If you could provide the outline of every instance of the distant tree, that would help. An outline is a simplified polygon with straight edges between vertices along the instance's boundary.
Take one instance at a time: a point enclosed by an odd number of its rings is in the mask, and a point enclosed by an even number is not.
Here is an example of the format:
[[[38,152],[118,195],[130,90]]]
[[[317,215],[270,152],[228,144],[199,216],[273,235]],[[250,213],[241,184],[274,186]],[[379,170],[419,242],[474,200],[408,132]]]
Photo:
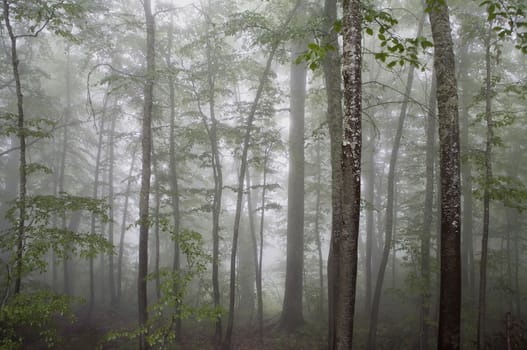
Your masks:
[[[303,301],[304,247],[304,128],[307,70],[304,63],[298,64],[296,62],[298,56],[305,51],[306,45],[303,40],[293,42],[290,73],[290,117],[289,140],[289,171],[288,190],[286,270],[284,298],[280,323],[282,328],[288,331],[293,331],[303,324]]]
[[[149,221],[149,208],[151,165],[153,98],[155,75],[155,21],[152,11],[150,0],[144,0],[143,5],[146,23],[146,79],[144,87],[144,105],[142,125],[142,161],[141,184],[139,203],[139,251],[138,274],[138,305],[139,323],[140,327],[145,327],[148,320],[147,284],[148,264],[148,239],[150,222]],[[149,349],[149,345],[146,339],[146,334],[142,333],[139,342],[139,346],[141,350]]]

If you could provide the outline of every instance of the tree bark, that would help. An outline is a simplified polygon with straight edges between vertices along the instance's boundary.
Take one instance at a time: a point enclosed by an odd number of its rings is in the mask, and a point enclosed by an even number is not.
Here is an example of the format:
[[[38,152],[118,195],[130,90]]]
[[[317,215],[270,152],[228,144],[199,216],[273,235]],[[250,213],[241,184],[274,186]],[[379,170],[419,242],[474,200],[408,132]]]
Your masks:
[[[439,128],[440,156],[441,202],[441,240],[440,253],[441,257],[440,268],[440,296],[438,342],[438,349],[460,349],[460,316],[461,300],[460,223],[460,174],[458,108],[457,85],[455,74],[455,62],[447,1],[428,0],[429,11],[434,47],[434,66],[437,77],[437,97]]]
[[[357,0],[343,0],[343,64],[342,71],[344,87],[344,104],[343,137],[341,153],[342,175],[343,180],[342,195],[341,232],[336,232],[333,242],[333,250],[336,276],[334,282],[335,298],[334,319],[335,331],[334,349],[351,349],[353,341],[353,332],[356,291],[357,265],[358,256],[357,254],[360,214],[361,172],[361,158],[362,134],[361,130],[362,108],[362,81],[361,77],[362,61],[362,27],[361,2]]]

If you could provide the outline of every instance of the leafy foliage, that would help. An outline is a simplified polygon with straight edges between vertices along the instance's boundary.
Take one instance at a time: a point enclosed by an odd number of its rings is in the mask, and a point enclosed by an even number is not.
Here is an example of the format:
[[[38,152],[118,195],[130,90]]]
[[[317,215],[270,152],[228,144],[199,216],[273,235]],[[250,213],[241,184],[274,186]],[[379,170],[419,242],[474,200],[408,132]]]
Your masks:
[[[38,334],[38,338],[49,348],[53,348],[60,339],[57,334],[56,329],[53,325],[57,316],[65,317],[73,323],[74,317],[70,310],[70,304],[78,300],[68,296],[56,295],[46,290],[42,290],[37,292],[24,294],[19,294],[9,299],[6,303],[1,305],[0,312],[0,349],[5,350],[18,349],[22,346],[24,339],[24,335],[30,333]]]
[[[378,9],[370,4],[363,4],[363,30],[367,35],[376,37],[379,40],[381,51],[373,53],[375,58],[381,62],[386,64],[387,68],[393,68],[397,65],[403,66],[407,63],[418,68],[425,69],[419,60],[418,55],[421,50],[425,51],[433,46],[432,42],[425,37],[421,36],[413,38],[405,38],[401,37],[395,33],[395,28],[399,22],[390,12]],[[317,42],[308,44],[308,50],[296,59],[296,63],[306,62],[308,66],[311,70],[317,70],[329,51],[334,51],[335,47],[331,44],[321,45]],[[339,34],[343,26],[340,20],[333,24],[333,30]]]
[[[145,328],[139,327],[129,330],[111,331],[106,337],[105,342],[114,342],[120,339],[136,340],[141,334],[145,335],[149,344],[157,349],[172,349],[177,336],[173,330],[177,319],[187,319],[193,317],[199,320],[215,320],[223,311],[210,305],[202,305],[196,307],[183,303],[188,291],[189,285],[194,278],[201,276],[206,270],[211,261],[211,257],[203,251],[203,238],[201,234],[187,229],[177,233],[165,218],[161,218],[160,225],[162,230],[169,233],[172,239],[178,242],[181,252],[186,260],[186,267],[180,271],[174,271],[167,268],[160,270],[161,288],[162,295],[160,299],[150,307],[151,316]],[[148,278],[153,279],[156,275],[150,274]]]
[[[479,6],[486,7],[487,13],[487,20],[492,23],[496,23],[493,29],[498,35],[499,39],[506,39],[510,38],[514,39],[516,48],[527,54],[527,25],[527,4],[522,0],[485,0]]]
[[[54,217],[64,218],[85,212],[100,216],[103,220],[108,221],[107,213],[107,205],[102,201],[84,197],[73,196],[66,193],[62,193],[57,196],[45,195],[27,196],[25,204],[25,211],[26,215],[23,242],[23,255],[22,259],[23,275],[38,269],[41,273],[46,270],[47,262],[45,258],[48,251],[52,248],[59,257],[66,258],[72,254],[79,252],[82,257],[92,257],[100,253],[112,253],[113,247],[107,240],[98,234],[80,233],[68,228],[61,228],[51,225]],[[18,212],[22,203],[18,201],[8,210],[6,216],[13,225],[0,236],[0,251],[6,252],[10,258],[7,264],[11,265],[16,264],[16,257],[13,253],[16,249],[19,240],[18,233]]]

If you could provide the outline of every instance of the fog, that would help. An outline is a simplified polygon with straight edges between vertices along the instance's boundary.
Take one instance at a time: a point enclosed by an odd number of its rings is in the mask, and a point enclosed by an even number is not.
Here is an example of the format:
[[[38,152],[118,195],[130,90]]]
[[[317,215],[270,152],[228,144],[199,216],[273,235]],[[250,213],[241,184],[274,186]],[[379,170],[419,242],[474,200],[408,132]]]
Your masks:
[[[359,114],[347,119],[346,70],[357,67],[344,61],[346,26],[340,1],[111,0],[27,1],[3,0],[0,23],[0,310],[0,349],[344,349],[446,349],[440,326],[444,301],[440,295],[453,291],[459,295],[457,349],[525,349],[527,280],[525,255],[527,194],[526,109],[525,4],[517,1],[481,4],[449,1],[456,98],[446,99],[458,115],[450,130],[460,130],[457,139],[439,133],[446,128],[441,102],[443,88],[434,71],[434,44],[428,12],[419,1],[353,2],[361,5],[361,89],[352,90],[362,103]],[[347,196],[345,158],[348,145],[360,149],[360,196]],[[339,314],[349,307],[340,302],[352,290],[350,346],[340,343]],[[452,197],[459,197],[457,222],[444,223],[449,197],[441,194],[452,180],[461,182]],[[445,173],[445,144],[459,148],[457,172]],[[346,250],[346,223],[358,221],[357,252]],[[362,142],[350,143],[346,137],[352,117],[361,117]],[[454,279],[445,279],[445,261],[460,259],[461,268]],[[343,276],[349,258],[357,258],[356,280]],[[342,208],[360,198],[360,212],[348,218]],[[441,246],[441,237],[455,243],[455,253]],[[447,237],[445,225],[457,226],[457,235]]]

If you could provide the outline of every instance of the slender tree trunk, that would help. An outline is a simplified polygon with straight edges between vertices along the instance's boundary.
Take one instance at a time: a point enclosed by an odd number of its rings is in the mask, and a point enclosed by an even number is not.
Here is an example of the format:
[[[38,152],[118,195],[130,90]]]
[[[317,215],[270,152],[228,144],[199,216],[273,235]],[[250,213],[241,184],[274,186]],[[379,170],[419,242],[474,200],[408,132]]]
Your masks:
[[[219,280],[219,247],[220,219],[223,189],[223,180],[222,167],[217,134],[217,126],[218,122],[215,115],[215,97],[217,69],[214,61],[215,57],[213,48],[213,44],[209,35],[209,28],[210,24],[207,20],[206,25],[207,38],[206,36],[207,75],[208,100],[210,124],[208,123],[206,114],[202,111],[200,99],[198,97],[198,105],[204,126],[207,132],[211,148],[211,158],[214,181],[214,193],[212,207],[212,237],[213,241],[212,272],[213,301],[215,309],[221,307]],[[217,347],[221,344],[222,338],[222,318],[219,314],[215,323],[215,330],[214,341]]]
[[[103,136],[105,132],[105,120],[108,100],[110,95],[106,92],[104,99],[102,114],[100,119],[98,141],[94,173],[94,180],[92,192],[92,198],[98,198],[99,194],[99,188],[100,182],[99,177],[101,170],[101,158],[103,143]],[[90,257],[89,262],[89,300],[88,305],[87,318],[90,318],[95,302],[95,292],[94,257]],[[91,234],[96,234],[96,215],[91,216],[90,230]],[[64,281],[65,287],[68,281]],[[65,276],[66,274],[66,268],[65,270]]]
[[[420,297],[419,336],[419,346],[420,350],[427,350],[429,347],[429,328],[431,316],[430,313],[431,293],[430,262],[430,249],[431,231],[435,230],[432,226],[433,214],[434,184],[434,165],[436,136],[436,111],[437,107],[436,100],[436,78],[434,73],[432,79],[432,84],[428,106],[428,113],[426,123],[426,148],[425,165],[426,169],[425,182],[425,193],[422,234],[421,243],[421,262],[420,271],[423,284]]]
[[[8,0],[3,0],[3,10],[4,20],[10,40],[11,48],[11,66],[15,83],[17,102],[17,123],[18,131],[17,135],[19,144],[19,186],[18,201],[19,213],[17,227],[17,240],[15,274],[15,280],[14,293],[19,294],[21,290],[21,286],[23,269],[23,252],[25,236],[26,203],[27,179],[27,171],[26,148],[25,117],[24,113],[22,88],[19,69],[19,61],[17,49],[17,37],[14,32],[10,20],[10,9]]]
[[[160,219],[161,195],[158,164],[156,152],[153,143],[152,145],[152,157],[154,177],[155,180],[154,185],[155,202],[154,207],[154,221],[153,225],[154,231],[154,259],[153,266],[154,264],[155,286],[156,300],[159,300],[161,297],[161,287],[160,264]]]
[[[439,130],[440,154],[441,204],[441,242],[440,249],[441,261],[439,321],[438,338],[438,349],[460,349],[461,274],[460,253],[460,234],[461,220],[460,185],[459,134],[457,85],[455,73],[455,62],[447,1],[428,0],[428,5],[434,45],[434,66],[437,77],[437,95]]]
[[[230,271],[230,281],[229,285],[230,289],[229,310],[228,322],[225,337],[223,344],[223,350],[229,350],[231,347],[232,336],[234,321],[235,292],[236,270],[236,259],[238,239],[241,216],[241,208],[243,200],[244,179],[247,166],[247,161],[252,129],[259,102],[263,94],[264,88],[270,72],[272,63],[281,41],[277,38],[272,44],[270,52],[266,62],[265,68],[260,78],[256,93],[248,115],[243,141],[240,171],[238,175],[238,183],[236,207],[233,234],[233,241],[231,250]],[[300,4],[298,0],[295,6],[282,26],[282,28],[287,28]]]
[[[167,66],[170,70],[168,77],[170,117],[169,163],[171,200],[174,231],[177,237],[174,241],[173,271],[176,275],[180,273],[180,249],[179,244],[180,222],[180,201],[176,154],[176,110],[175,87],[175,72],[171,61],[173,38],[173,14],[171,14],[168,36],[168,45],[166,59]],[[176,306],[175,332],[177,341],[181,340],[182,328],[182,323],[180,315],[180,302]],[[179,286],[174,287],[177,295]]]
[[[108,238],[110,244],[114,245],[114,185],[113,183],[115,159],[115,131],[117,115],[116,116],[117,101],[114,102],[114,110],[111,111],[111,122],[108,139],[109,156],[108,173],[108,202],[109,207]],[[117,301],[115,282],[114,253],[110,253],[108,257],[108,278],[110,298],[110,304],[112,307],[116,305]]]
[[[477,344],[477,349],[481,350],[485,348],[486,297],[487,271],[488,247],[490,212],[490,188],[492,181],[492,153],[493,131],[492,108],[492,92],[491,49],[491,42],[492,26],[489,24],[489,31],[485,42],[486,48],[486,57],[485,55],[486,67],[485,96],[486,103],[485,112],[486,124],[487,128],[486,133],[486,142],[484,166],[483,212],[482,247],[480,265],[479,302],[478,307]]]
[[[326,96],[327,100],[327,119],[329,128],[331,151],[331,181],[332,185],[331,192],[331,203],[332,207],[330,251],[328,257],[327,275],[328,281],[328,348],[335,349],[335,292],[336,266],[333,248],[335,239],[341,230],[341,210],[342,178],[341,159],[343,110],[342,112],[341,67],[338,36],[333,26],[337,19],[337,0],[325,0],[324,8],[325,26],[324,44],[330,44],[337,49],[328,51],[323,62],[323,66]]]
[[[240,245],[241,249],[239,261],[240,272],[239,270],[240,299],[239,308],[242,321],[252,326],[254,319],[254,314],[256,302],[255,297],[255,288],[256,276],[258,268],[257,243],[255,217],[255,210],[256,198],[253,197],[253,190],[251,187],[251,176],[248,168],[246,171],[247,204],[249,227],[248,234],[240,240]]]
[[[152,132],[151,128],[153,111],[153,97],[155,77],[155,20],[152,13],[150,0],[143,0],[144,9],[146,24],[146,79],[144,89],[144,106],[142,126],[142,165],[141,184],[139,206],[139,252],[138,275],[138,306],[139,326],[143,328],[147,326],[148,317],[147,306],[147,288],[148,260],[149,211],[149,205],[151,174],[151,158]],[[146,328],[140,337],[139,346],[141,350],[146,350],[150,347],[146,339]]]
[[[388,176],[385,225],[385,236],[384,247],[374,292],[372,304],[367,349],[376,349],[376,337],[381,295],[385,272],[393,242],[394,222],[394,208],[396,168],[399,150],[403,131],[404,123],[407,115],[409,99],[412,89],[415,69],[414,66],[410,66],[407,78],[404,99],[401,108],[390,159]],[[422,33],[425,17],[424,13],[419,23],[416,36],[419,37]]]
[[[323,315],[325,315],[324,304],[325,295],[324,288],[324,275],[323,271],[324,267],[322,251],[322,243],[320,223],[321,207],[321,198],[322,176],[322,169],[321,164],[322,164],[320,139],[317,139],[316,148],[316,154],[315,161],[317,165],[317,181],[315,195],[315,220],[314,224],[315,238],[318,257],[319,291],[319,302],[317,308],[317,314],[321,317],[321,321],[325,323],[327,321]]]
[[[132,153],[132,161],[127,178],[127,182],[126,189],[124,195],[123,214],[121,222],[121,230],[120,234],[119,243],[117,265],[117,302],[120,306],[122,295],[122,269],[123,265],[124,245],[124,241],[127,228],[129,199],[131,192],[132,176],[135,166],[136,152],[136,148]]]
[[[364,189],[365,193],[365,200],[366,204],[365,208],[366,234],[365,271],[365,300],[364,304],[365,308],[365,314],[369,321],[371,309],[372,291],[372,269],[374,230],[374,209],[375,171],[375,160],[374,156],[375,152],[375,131],[373,127],[371,127],[368,142],[370,146],[365,152],[366,158],[364,162],[364,170],[365,176],[363,176],[365,183]]]
[[[71,74],[70,51],[69,45],[66,52],[67,56],[66,69],[66,104],[65,123],[63,131],[63,140],[59,173],[59,181],[58,185],[60,194],[65,191],[65,173],[69,139],[69,130],[68,123],[71,119]],[[70,278],[70,261],[67,257],[63,259],[63,293],[66,295],[72,295],[73,293]],[[62,229],[66,229],[66,216],[63,212],[62,219],[62,224],[61,222]]]
[[[271,142],[266,148],[264,153],[263,170],[262,190],[261,197],[261,211],[259,233],[259,248],[257,264],[256,279],[257,301],[257,314],[258,324],[259,344],[263,345],[264,342],[263,337],[263,302],[262,279],[263,254],[264,234],[265,207],[267,183],[267,167],[271,150],[273,146]]]
[[[295,63],[296,59],[305,49],[305,44],[301,42],[295,42],[292,51],[290,74],[290,117],[289,140],[289,170],[288,193],[286,275],[284,297],[280,326],[288,332],[292,332],[304,323],[303,314],[303,283],[304,233],[304,122],[306,90],[306,81],[307,73],[305,65]]]

